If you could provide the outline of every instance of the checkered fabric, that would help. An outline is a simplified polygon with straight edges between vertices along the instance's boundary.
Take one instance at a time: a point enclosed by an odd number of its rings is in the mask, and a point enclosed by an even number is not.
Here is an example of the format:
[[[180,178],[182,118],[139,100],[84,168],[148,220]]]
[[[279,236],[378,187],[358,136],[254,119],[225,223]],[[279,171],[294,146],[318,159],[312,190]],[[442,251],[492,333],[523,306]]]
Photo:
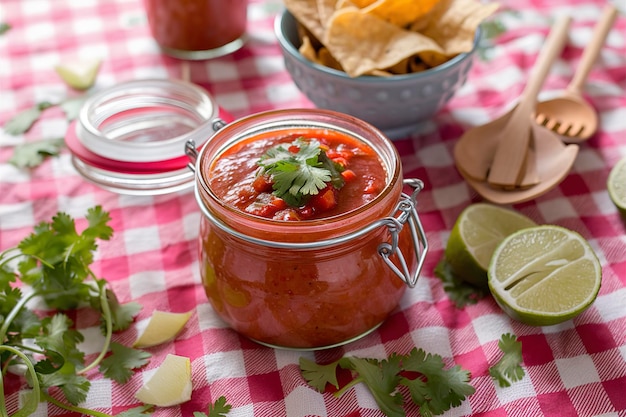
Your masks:
[[[311,417],[377,417],[383,415],[365,387],[358,385],[339,399],[310,389],[299,373],[298,360],[301,355],[321,362],[347,355],[383,358],[394,352],[407,353],[416,346],[470,370],[476,393],[444,416],[626,416],[626,226],[608,197],[605,184],[610,169],[626,152],[626,18],[622,10],[583,91],[600,113],[600,131],[582,146],[572,171],[557,188],[534,200],[513,207],[539,223],[557,224],[578,231],[595,248],[603,267],[603,283],[595,303],[579,317],[552,327],[529,327],[509,319],[489,297],[462,309],[455,308],[432,271],[441,257],[453,223],[463,208],[480,200],[453,166],[452,150],[456,139],[468,128],[498,116],[517,99],[553,19],[568,12],[573,19],[567,45],[546,80],[542,95],[564,88],[570,80],[604,4],[601,0],[504,0],[496,17],[508,29],[475,61],[466,84],[435,118],[411,136],[394,142],[401,154],[405,176],[423,179],[427,188],[419,194],[419,212],[431,246],[417,287],[408,291],[397,309],[375,333],[343,347],[311,353],[261,347],[230,330],[211,309],[200,283],[197,241],[200,212],[191,192],[138,197],[113,194],[84,181],[73,168],[68,151],[32,170],[20,170],[8,163],[15,144],[64,135],[68,125],[60,111],[52,108],[26,135],[12,136],[0,129],[0,250],[15,245],[39,222],[62,210],[80,219],[88,208],[98,204],[111,213],[114,238],[100,245],[94,267],[97,275],[108,279],[122,302],[134,300],[144,305],[134,327],[114,337],[118,342],[131,343],[154,309],[178,312],[193,310],[191,320],[175,342],[148,349],[153,356],[148,366],[137,372],[125,386],[91,373],[92,388],[84,406],[114,415],[138,404],[133,395],[169,352],[191,357],[194,390],[191,401],[175,407],[157,409],[154,416],[191,416],[224,394],[233,407],[228,417]],[[96,89],[127,80],[150,77],[180,77],[181,62],[162,55],[149,33],[141,0],[1,0],[0,19],[13,27],[0,38],[0,126],[17,112],[44,100],[56,101],[72,93],[53,71],[54,64],[77,58],[100,58],[103,62]],[[249,1],[249,41],[244,48],[227,57],[190,64],[191,80],[206,88],[225,110],[238,117],[270,109],[313,107],[288,76],[273,31],[273,18],[283,6],[279,0]],[[505,332],[513,332],[522,341],[525,377],[508,388],[499,388],[487,371],[499,356],[497,341]],[[76,314],[77,325],[87,336],[82,348],[92,356],[102,340],[93,315]],[[4,379],[9,411],[15,411],[26,388],[25,381],[10,374]],[[43,402],[34,416],[77,416]],[[407,416],[418,416],[418,410],[408,407]]]

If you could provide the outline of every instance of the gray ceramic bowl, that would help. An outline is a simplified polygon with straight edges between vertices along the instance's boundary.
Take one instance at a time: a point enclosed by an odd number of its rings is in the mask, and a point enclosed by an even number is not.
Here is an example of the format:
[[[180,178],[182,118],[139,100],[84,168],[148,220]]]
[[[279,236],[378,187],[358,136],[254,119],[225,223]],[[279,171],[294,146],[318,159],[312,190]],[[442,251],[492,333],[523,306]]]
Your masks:
[[[363,76],[351,78],[341,71],[313,63],[301,55],[298,50],[300,44],[296,19],[285,9],[275,20],[275,32],[283,54],[286,68],[298,88],[319,108],[329,109],[349,114],[368,122],[381,130],[391,139],[403,138],[418,129],[419,124],[433,117],[453,96],[458,89],[465,83],[480,36],[480,30],[477,31],[473,49],[469,53],[461,54],[441,65],[419,73],[386,77]]]

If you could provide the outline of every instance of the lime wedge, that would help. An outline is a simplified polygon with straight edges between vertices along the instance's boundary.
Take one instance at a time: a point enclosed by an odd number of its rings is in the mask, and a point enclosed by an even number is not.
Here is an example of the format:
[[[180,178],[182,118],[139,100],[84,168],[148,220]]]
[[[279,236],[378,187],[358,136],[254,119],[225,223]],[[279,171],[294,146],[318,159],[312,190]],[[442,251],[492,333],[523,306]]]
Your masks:
[[[180,404],[190,400],[192,391],[190,358],[171,354],[168,354],[165,359],[152,376],[135,394],[135,398],[144,403],[164,407]]]
[[[487,270],[494,250],[505,237],[518,230],[537,225],[531,219],[518,212],[486,203],[476,203],[465,208],[458,217],[452,230],[445,251],[445,257],[455,274],[466,281],[475,285],[483,286],[487,285]]]
[[[148,347],[155,346],[174,339],[184,327],[191,315],[191,312],[177,313],[166,312],[155,310],[150,318],[147,326],[144,331],[140,334],[137,340],[133,343],[133,347],[143,348]]]
[[[607,189],[610,197],[613,202],[620,211],[621,213],[626,214],[626,157],[624,157],[617,162],[615,166],[611,170],[607,182]]]
[[[543,225],[521,230],[505,238],[495,251],[488,272],[488,283],[492,294],[499,305],[510,317],[527,324],[537,326],[553,325],[573,318],[589,307],[596,298],[601,284],[602,270],[596,255],[587,241],[577,233],[563,227],[551,225]]]
[[[100,68],[101,60],[87,60],[85,61],[79,61],[62,64],[55,67],[57,73],[66,84],[75,89],[80,90],[87,90],[95,84],[96,78]]]

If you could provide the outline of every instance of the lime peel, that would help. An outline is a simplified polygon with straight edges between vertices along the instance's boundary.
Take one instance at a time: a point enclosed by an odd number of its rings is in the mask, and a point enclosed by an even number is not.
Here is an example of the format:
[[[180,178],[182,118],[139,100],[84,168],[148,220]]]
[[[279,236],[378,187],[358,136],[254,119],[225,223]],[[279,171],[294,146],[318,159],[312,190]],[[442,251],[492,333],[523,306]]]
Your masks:
[[[611,170],[607,180],[607,190],[612,201],[622,214],[626,214],[626,157],[621,158]]]
[[[503,240],[494,252],[488,271],[488,282],[489,288],[498,305],[512,318],[526,324],[536,326],[547,326],[557,324],[576,317],[590,306],[597,296],[601,285],[602,269],[599,260],[589,243],[577,232],[556,225],[543,225],[521,230],[512,234]]]

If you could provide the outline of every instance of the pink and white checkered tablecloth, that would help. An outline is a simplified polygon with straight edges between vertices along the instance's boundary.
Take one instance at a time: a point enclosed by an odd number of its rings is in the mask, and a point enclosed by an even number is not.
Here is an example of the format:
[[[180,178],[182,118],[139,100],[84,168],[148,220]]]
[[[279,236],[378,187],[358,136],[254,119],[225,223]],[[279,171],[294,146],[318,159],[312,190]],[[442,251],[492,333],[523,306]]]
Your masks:
[[[602,289],[592,307],[571,321],[545,328],[525,326],[508,318],[489,297],[462,309],[455,308],[432,271],[441,257],[453,223],[463,208],[480,200],[453,166],[452,150],[457,138],[470,126],[491,120],[517,99],[553,19],[566,12],[574,18],[566,46],[546,80],[542,95],[566,87],[605,3],[599,0],[502,0],[502,11],[495,16],[507,29],[481,59],[476,59],[466,84],[441,113],[411,137],[394,142],[401,153],[405,176],[423,179],[427,188],[419,194],[419,212],[431,246],[417,287],[407,292],[399,307],[377,331],[342,348],[306,353],[262,347],[232,332],[211,310],[200,282],[196,243],[200,213],[191,191],[162,196],[124,196],[105,191],[83,180],[73,168],[67,151],[32,170],[21,170],[8,163],[15,145],[46,137],[63,137],[68,125],[61,111],[52,110],[24,136],[12,136],[0,129],[0,251],[16,244],[38,223],[62,211],[81,218],[89,207],[99,204],[112,215],[113,239],[100,245],[94,267],[96,274],[109,280],[121,301],[137,301],[144,306],[136,321],[141,326],[154,310],[194,311],[186,328],[175,342],[149,349],[152,361],[123,386],[94,373],[86,406],[113,415],[138,404],[133,395],[168,352],[191,357],[194,390],[191,401],[180,406],[156,409],[155,416],[190,416],[224,394],[233,408],[228,417],[382,416],[366,387],[358,386],[339,399],[312,390],[300,376],[298,360],[301,355],[321,362],[347,355],[383,358],[393,352],[408,353],[415,345],[470,370],[476,393],[444,416],[626,416],[626,224],[610,201],[605,185],[609,170],[626,152],[626,3],[615,1],[622,10],[587,81],[584,94],[600,112],[601,130],[582,147],[570,175],[553,191],[514,208],[540,223],[558,224],[580,232],[596,250],[603,267]],[[72,93],[53,71],[54,64],[76,58],[100,58],[103,62],[96,89],[130,79],[180,76],[181,62],[162,55],[148,32],[141,0],[1,0],[0,21],[10,23],[13,29],[0,37],[0,127],[17,112],[44,100],[56,101]],[[206,88],[223,108],[236,117],[270,109],[312,107],[288,76],[273,31],[273,18],[283,5],[279,0],[249,1],[249,43],[231,56],[190,64],[191,80]],[[508,388],[499,388],[487,372],[498,356],[497,340],[505,332],[513,332],[522,341],[525,377]],[[91,316],[77,315],[77,324],[88,337],[82,347],[88,355],[97,351],[101,338]],[[8,408],[14,411],[26,382],[8,375]],[[35,416],[74,415],[42,402]],[[137,334],[137,326],[114,337],[122,343],[132,343]],[[409,416],[418,416],[416,409],[406,410]]]

